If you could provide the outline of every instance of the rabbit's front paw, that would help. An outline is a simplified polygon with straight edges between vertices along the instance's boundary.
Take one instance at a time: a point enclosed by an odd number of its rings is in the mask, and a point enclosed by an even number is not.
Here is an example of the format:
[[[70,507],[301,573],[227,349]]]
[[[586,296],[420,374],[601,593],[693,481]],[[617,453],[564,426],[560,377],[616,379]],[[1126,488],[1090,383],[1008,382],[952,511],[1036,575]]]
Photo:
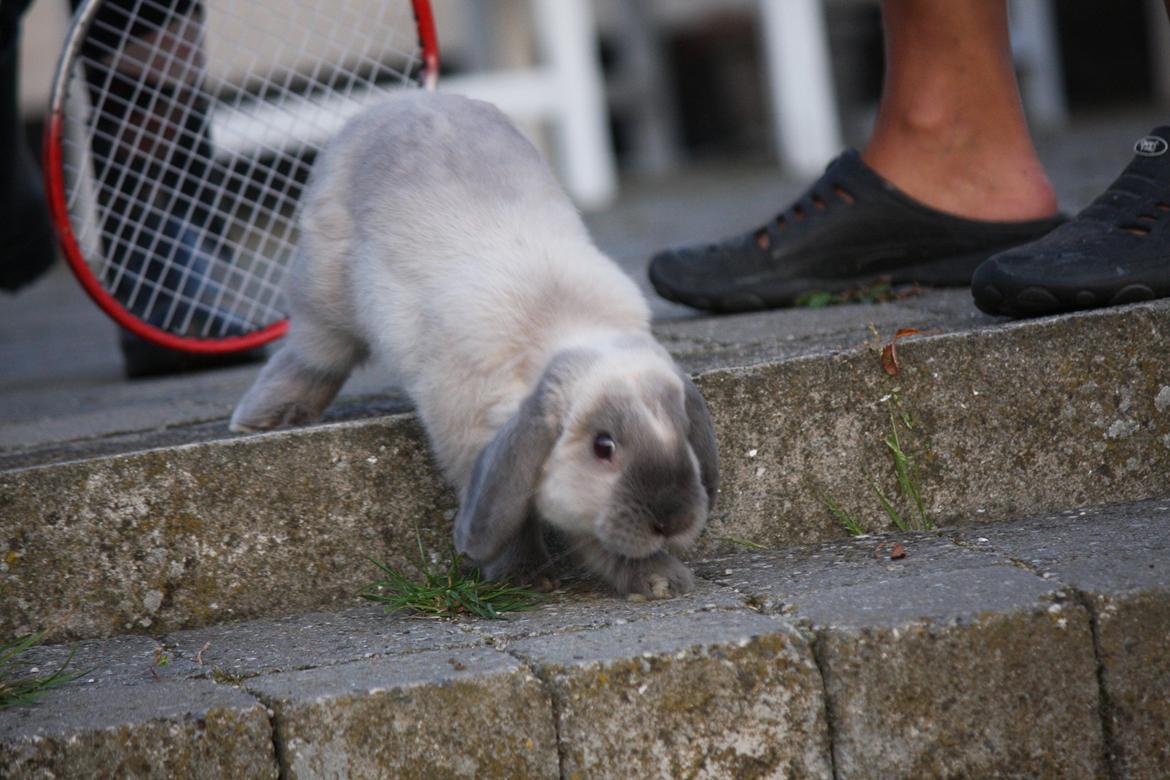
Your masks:
[[[626,587],[627,597],[635,601],[649,599],[667,599],[690,592],[694,587],[694,578],[687,566],[672,556],[664,553],[660,553],[643,561],[638,561],[635,565]]]

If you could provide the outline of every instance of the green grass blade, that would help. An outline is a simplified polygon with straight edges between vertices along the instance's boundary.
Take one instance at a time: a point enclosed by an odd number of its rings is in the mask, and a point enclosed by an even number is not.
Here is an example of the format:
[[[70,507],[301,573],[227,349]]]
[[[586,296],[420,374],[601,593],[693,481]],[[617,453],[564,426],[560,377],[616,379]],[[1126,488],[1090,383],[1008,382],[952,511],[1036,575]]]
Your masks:
[[[879,500],[883,509],[897,528],[903,531],[907,531],[911,530],[908,525],[897,510],[892,503],[884,494],[875,482],[871,482],[872,487]]]
[[[920,521],[921,528],[916,530],[929,530],[933,527],[926,515],[924,502],[914,479],[914,468],[912,462],[902,449],[898,439],[896,429],[894,429],[885,441],[893,457],[895,474],[901,492],[912,500]]]
[[[864,531],[855,517],[844,510],[837,503],[827,496],[823,496],[822,500],[834,516],[850,535],[855,536],[859,536],[864,535]]]
[[[478,568],[464,574],[461,557],[452,550],[450,565],[437,571],[419,567],[423,582],[411,581],[400,572],[384,564],[374,562],[386,578],[369,584],[360,595],[365,599],[383,604],[390,611],[406,611],[421,615],[448,618],[461,614],[467,614],[489,619],[501,619],[501,613],[533,609],[544,597],[532,590],[498,582],[483,582]]]
[[[728,536],[721,536],[715,535],[711,537],[717,541],[724,542],[756,550],[764,550],[768,549],[766,546],[749,540]]]
[[[93,671],[66,672],[74,657],[76,650],[72,649],[67,657],[56,670],[45,676],[22,677],[17,675],[17,670],[28,664],[19,660],[20,655],[40,643],[47,632],[40,632],[0,643],[0,710],[17,705],[32,703],[44,692],[77,679]]]
[[[40,644],[47,632],[41,632],[15,638],[0,644],[0,667],[4,667],[12,663],[16,662],[16,658],[32,647]]]
[[[832,305],[836,302],[834,294],[826,291],[816,291],[803,294],[796,299],[795,305],[799,307],[816,308],[823,308],[827,306]]]

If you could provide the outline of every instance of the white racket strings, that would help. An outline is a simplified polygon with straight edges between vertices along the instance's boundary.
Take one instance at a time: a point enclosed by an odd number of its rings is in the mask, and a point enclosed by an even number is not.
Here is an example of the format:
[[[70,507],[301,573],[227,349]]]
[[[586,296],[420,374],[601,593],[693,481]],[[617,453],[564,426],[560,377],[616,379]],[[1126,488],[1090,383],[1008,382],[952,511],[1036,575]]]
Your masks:
[[[411,5],[404,0],[117,0],[90,11],[86,33],[72,65],[61,130],[63,169],[71,227],[93,273],[113,297],[137,318],[174,335],[197,338],[220,338],[253,332],[285,318],[280,281],[295,244],[295,208],[316,153],[347,119],[394,87],[417,86],[422,63]]]

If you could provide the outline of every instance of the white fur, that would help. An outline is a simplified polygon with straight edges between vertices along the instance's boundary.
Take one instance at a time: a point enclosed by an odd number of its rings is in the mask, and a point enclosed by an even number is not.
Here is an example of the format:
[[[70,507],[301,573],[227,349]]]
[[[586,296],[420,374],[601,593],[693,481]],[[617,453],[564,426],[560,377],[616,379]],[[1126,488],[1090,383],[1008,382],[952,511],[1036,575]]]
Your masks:
[[[286,343],[238,406],[231,420],[233,430],[253,430],[314,419],[327,406],[352,369],[373,352],[386,358],[417,407],[442,472],[465,499],[477,457],[537,385],[554,355],[583,346],[603,356],[599,366],[559,390],[568,396],[557,401],[562,439],[616,381],[636,396],[640,378],[652,375],[683,388],[668,354],[650,339],[648,306],[634,282],[593,245],[580,218],[536,151],[493,106],[459,97],[405,91],[351,121],[318,159],[303,208],[301,244],[288,278],[291,329]],[[612,485],[587,462],[556,450],[547,463],[537,505],[552,523],[578,533],[588,531],[611,498]],[[650,397],[640,407],[666,448],[685,446]]]

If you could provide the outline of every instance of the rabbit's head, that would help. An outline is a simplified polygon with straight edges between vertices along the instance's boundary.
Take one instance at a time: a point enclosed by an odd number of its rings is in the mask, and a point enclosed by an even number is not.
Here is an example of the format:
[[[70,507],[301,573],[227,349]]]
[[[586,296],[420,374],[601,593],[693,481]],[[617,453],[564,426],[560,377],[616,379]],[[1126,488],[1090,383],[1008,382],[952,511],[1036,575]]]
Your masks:
[[[701,533],[718,488],[718,463],[711,421],[705,403],[689,377],[674,367],[668,355],[656,348],[610,351],[575,350],[563,353],[548,367],[541,382],[477,460],[456,525],[456,546],[475,560],[488,561],[499,554],[533,513],[573,540],[588,537],[613,557],[640,560],[665,550],[676,554],[690,546]]]

